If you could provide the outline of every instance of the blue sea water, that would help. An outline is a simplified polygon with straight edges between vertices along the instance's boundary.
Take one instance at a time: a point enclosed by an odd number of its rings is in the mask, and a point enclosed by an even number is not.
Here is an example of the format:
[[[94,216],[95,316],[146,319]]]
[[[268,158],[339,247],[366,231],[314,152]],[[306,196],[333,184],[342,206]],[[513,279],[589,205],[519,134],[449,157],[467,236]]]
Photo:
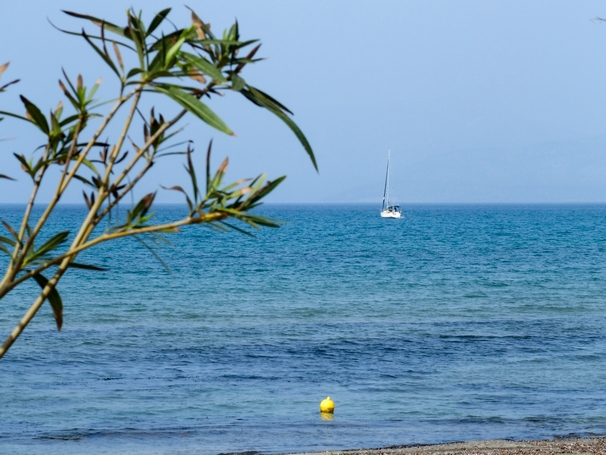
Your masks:
[[[98,247],[80,259],[111,269],[107,272],[74,270],[59,284],[65,307],[64,331],[57,332],[47,303],[0,364],[0,453],[63,454],[214,454],[250,451],[267,453],[371,447],[494,438],[517,439],[606,434],[606,205],[471,206],[404,206],[405,220],[380,220],[377,207],[369,205],[273,205],[260,208],[262,213],[288,222],[282,228],[261,230],[254,238],[196,228],[170,238],[173,244],[158,251],[170,273],[137,241],[127,239]],[[1,301],[0,330],[8,335],[38,291],[32,282]],[[58,229],[73,229],[83,209],[65,205],[51,222]],[[320,401],[329,394],[337,405],[333,420],[325,420],[318,411]],[[0,218],[15,223],[23,207],[0,205]],[[177,206],[160,206],[157,216],[166,220],[184,210]]]

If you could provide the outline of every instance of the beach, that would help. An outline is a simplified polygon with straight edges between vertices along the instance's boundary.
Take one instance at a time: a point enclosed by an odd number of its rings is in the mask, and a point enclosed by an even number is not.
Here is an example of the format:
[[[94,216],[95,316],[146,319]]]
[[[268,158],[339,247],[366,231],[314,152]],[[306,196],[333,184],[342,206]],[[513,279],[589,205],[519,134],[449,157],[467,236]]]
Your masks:
[[[314,455],[418,455],[528,455],[549,454],[572,455],[606,454],[606,438],[561,438],[548,440],[522,441],[498,440],[476,441],[431,445],[392,447],[379,449],[369,449],[338,451],[315,452]],[[303,453],[298,455],[313,455],[310,453]]]

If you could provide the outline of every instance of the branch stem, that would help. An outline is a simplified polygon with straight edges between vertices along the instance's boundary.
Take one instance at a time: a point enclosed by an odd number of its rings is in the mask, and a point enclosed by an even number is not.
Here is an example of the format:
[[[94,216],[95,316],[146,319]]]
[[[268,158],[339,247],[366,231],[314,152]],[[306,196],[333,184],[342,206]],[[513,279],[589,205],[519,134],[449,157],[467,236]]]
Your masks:
[[[48,282],[40,294],[30,307],[17,325],[6,339],[0,348],[0,360],[20,335],[38,311],[50,293],[55,287],[61,277],[66,271],[70,261],[65,259],[53,277]]]

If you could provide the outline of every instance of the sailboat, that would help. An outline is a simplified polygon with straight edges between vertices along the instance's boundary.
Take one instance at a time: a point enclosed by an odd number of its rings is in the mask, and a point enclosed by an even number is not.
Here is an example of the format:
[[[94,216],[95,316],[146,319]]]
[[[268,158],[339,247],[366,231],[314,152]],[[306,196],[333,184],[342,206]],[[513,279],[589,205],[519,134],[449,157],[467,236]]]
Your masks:
[[[401,218],[402,212],[399,205],[394,204],[390,204],[390,151],[388,151],[388,155],[387,166],[382,206],[380,214],[381,218]]]

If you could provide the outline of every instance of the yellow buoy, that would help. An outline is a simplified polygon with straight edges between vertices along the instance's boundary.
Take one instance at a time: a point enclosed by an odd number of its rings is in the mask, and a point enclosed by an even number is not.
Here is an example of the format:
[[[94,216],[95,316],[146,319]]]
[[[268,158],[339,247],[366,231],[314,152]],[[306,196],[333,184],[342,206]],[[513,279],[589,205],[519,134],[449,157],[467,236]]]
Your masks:
[[[327,397],[327,398],[323,400],[320,404],[320,411],[322,412],[333,413],[335,408],[335,404],[334,403],[330,398],[330,396]]]

